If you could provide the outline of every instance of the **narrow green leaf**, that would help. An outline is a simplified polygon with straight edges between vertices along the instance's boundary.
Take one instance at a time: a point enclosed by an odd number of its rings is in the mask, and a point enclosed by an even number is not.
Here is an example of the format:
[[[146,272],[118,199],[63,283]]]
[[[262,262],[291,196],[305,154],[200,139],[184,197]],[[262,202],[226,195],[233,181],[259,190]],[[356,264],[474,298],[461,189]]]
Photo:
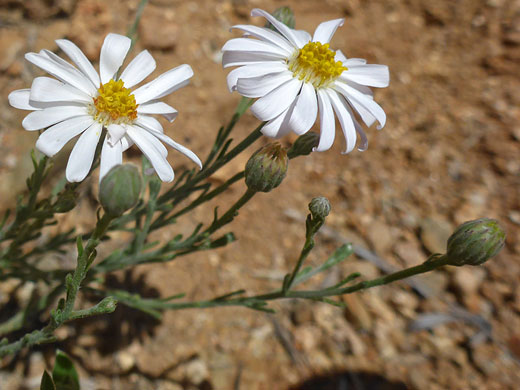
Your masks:
[[[83,253],[83,247],[82,240],[80,236],[79,235],[76,239],[76,243],[78,252],[78,257],[81,257]]]
[[[230,233],[226,233],[224,236],[217,238],[219,239],[214,240],[209,244],[209,248],[216,248],[225,246],[230,243],[234,242],[236,239],[235,235],[231,232],[228,232]]]
[[[220,296],[213,299],[213,301],[222,301],[230,298],[237,295],[241,295],[245,293],[246,292],[244,289],[240,289]]]
[[[75,368],[73,363],[67,355],[58,349],[52,375],[54,382],[56,386],[56,390],[80,390],[79,379],[78,374]]]
[[[56,390],[56,387],[51,377],[46,370],[43,374],[42,377],[40,386],[40,390]]]
[[[301,270],[296,276],[297,278],[302,277],[307,274],[313,270],[313,267],[311,266],[307,266]]]

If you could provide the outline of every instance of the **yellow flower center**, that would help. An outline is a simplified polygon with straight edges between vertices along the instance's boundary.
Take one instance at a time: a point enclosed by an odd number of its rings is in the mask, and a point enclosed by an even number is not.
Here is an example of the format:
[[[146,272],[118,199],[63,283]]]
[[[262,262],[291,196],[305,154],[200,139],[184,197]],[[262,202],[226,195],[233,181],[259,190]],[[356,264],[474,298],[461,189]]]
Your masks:
[[[296,52],[288,61],[288,69],[292,71],[294,76],[303,81],[312,83],[315,88],[326,87],[340,75],[344,71],[348,68],[344,66],[341,61],[335,61],[335,52],[329,48],[329,44],[322,44],[319,42],[308,42],[303,48]]]
[[[102,84],[98,90],[98,96],[92,100],[94,100],[92,113],[95,119],[104,125],[113,124],[129,123],[137,118],[137,104],[134,96],[129,89],[125,88],[122,80],[115,81],[112,78],[108,83]]]

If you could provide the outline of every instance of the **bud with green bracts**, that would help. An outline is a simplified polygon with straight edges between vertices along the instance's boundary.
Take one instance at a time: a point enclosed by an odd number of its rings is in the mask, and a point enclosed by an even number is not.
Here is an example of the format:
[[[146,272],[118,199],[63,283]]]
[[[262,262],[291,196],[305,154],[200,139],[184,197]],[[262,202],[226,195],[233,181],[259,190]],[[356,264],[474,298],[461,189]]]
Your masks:
[[[103,178],[100,185],[99,198],[101,204],[107,214],[114,216],[119,216],[136,205],[140,196],[142,185],[141,176],[137,167],[131,164],[126,164],[113,167]]]
[[[293,12],[290,7],[286,6],[282,6],[274,11],[271,15],[286,25],[291,28],[294,29],[295,24],[295,20]],[[266,27],[277,32],[279,31],[270,23],[268,21],[265,26]]]
[[[309,209],[311,213],[312,218],[316,220],[324,220],[329,215],[331,208],[330,203],[326,197],[319,197],[313,198],[309,204]]]
[[[446,256],[448,264],[457,266],[468,265],[476,266],[482,264],[492,257],[494,257],[504,246],[506,235],[505,231],[501,228],[496,220],[487,218],[483,218],[466,222],[459,226],[449,238],[447,244],[447,252]]]
[[[77,199],[78,197],[72,186],[67,186],[63,192],[58,195],[58,199],[54,205],[54,209],[56,213],[65,213],[73,209],[76,205]]]
[[[308,155],[312,152],[314,148],[318,146],[320,135],[314,132],[308,132],[298,137],[290,149],[289,148],[288,154],[289,158],[295,158],[295,157]]]
[[[251,156],[246,165],[245,172],[245,178],[246,184],[250,190],[261,192],[268,192],[280,185],[286,175],[288,167],[288,159],[286,150],[280,143],[276,142],[267,145],[261,148]]]

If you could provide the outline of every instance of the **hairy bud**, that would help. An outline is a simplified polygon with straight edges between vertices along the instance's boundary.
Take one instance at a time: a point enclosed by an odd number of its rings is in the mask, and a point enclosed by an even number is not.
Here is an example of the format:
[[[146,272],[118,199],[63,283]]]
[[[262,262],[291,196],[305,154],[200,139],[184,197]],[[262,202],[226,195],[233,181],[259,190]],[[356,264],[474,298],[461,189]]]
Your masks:
[[[54,206],[55,213],[65,213],[71,210],[76,206],[77,198],[78,198],[77,194],[71,186],[68,186],[63,192],[58,195],[58,198]]]
[[[482,218],[475,220],[466,222],[459,226],[449,238],[447,244],[447,252],[446,256],[449,260],[449,264],[459,266],[466,265],[480,265],[498,253],[504,245],[506,236],[505,231],[501,228],[496,220],[487,218]]]
[[[295,20],[293,12],[290,7],[286,6],[282,6],[274,11],[271,15],[289,27],[293,29],[295,25]],[[278,32],[271,23],[267,22],[265,26],[266,27]]]
[[[330,203],[327,198],[321,196],[319,197],[313,198],[309,204],[309,209],[311,213],[312,218],[318,220],[323,220],[329,215],[331,208]]]
[[[139,199],[142,186],[141,176],[136,166],[128,164],[114,166],[103,178],[100,185],[99,196],[100,203],[108,214],[115,216],[119,216],[136,205]]]
[[[286,150],[282,147],[280,143],[277,142],[266,145],[253,154],[246,164],[245,173],[245,181],[249,189],[261,192],[268,192],[280,185],[286,175],[288,167],[288,159]]]
[[[318,144],[320,136],[314,132],[308,132],[298,137],[290,149],[289,148],[288,154],[289,158],[293,158],[299,156],[304,156],[309,155]]]

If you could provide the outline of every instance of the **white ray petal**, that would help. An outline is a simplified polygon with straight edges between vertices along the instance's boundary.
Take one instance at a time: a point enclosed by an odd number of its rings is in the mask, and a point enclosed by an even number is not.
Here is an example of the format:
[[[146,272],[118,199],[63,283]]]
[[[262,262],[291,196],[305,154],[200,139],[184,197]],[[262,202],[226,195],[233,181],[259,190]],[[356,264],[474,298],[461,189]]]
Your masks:
[[[88,174],[92,165],[95,152],[98,142],[102,132],[102,125],[95,121],[79,138],[72,151],[69,158],[66,169],[66,177],[69,182],[81,182]]]
[[[301,48],[306,44],[309,42],[311,42],[312,38],[310,34],[306,31],[302,30],[291,30],[296,37],[298,38],[299,42],[301,42],[299,48]]]
[[[243,96],[251,98],[256,98],[264,96],[288,81],[293,79],[293,74],[289,71],[284,71],[282,72],[255,77],[245,78],[239,78],[237,82],[237,91]]]
[[[165,133],[161,124],[158,120],[151,116],[145,115],[138,115],[138,116],[135,123],[138,125],[147,129],[161,133]]]
[[[100,73],[101,83],[104,84],[113,79],[116,73],[123,63],[131,45],[131,38],[117,34],[111,33],[106,36],[100,54]]]
[[[61,150],[66,143],[92,125],[94,121],[90,116],[81,116],[68,119],[49,128],[40,135],[36,143],[36,148],[41,152],[50,157],[52,157]]]
[[[88,95],[92,96],[96,93],[96,89],[87,77],[67,63],[68,67],[63,65],[43,54],[28,53],[24,56],[27,60],[63,82],[70,84]]]
[[[100,85],[100,79],[98,74],[95,69],[82,51],[72,42],[68,40],[64,39],[59,39],[55,41],[58,46],[62,49],[73,62],[90,80],[97,89]]]
[[[323,44],[329,43],[332,38],[338,27],[343,26],[345,19],[343,18],[327,21],[320,24],[316,29],[312,38],[313,42],[319,42]]]
[[[285,50],[290,54],[296,49],[289,41],[287,41],[284,37],[268,28],[254,26],[252,25],[235,25],[230,29],[239,29],[243,31],[248,35],[250,35],[260,39],[266,42],[272,43]]]
[[[315,123],[318,111],[318,107],[315,88],[309,83],[303,83],[302,89],[299,95],[298,95],[296,103],[289,120],[289,125],[294,132],[299,135],[306,133],[313,125]]]
[[[119,142],[126,133],[127,128],[123,125],[115,124],[110,124],[107,128],[108,133],[106,137],[106,142],[107,142],[112,146]]]
[[[386,115],[383,109],[371,98],[367,96],[361,92],[350,86],[344,83],[336,81],[334,88],[346,98],[360,114],[363,118],[360,111],[356,107],[359,106],[368,111],[379,122],[378,129],[382,129],[386,122]]]
[[[199,166],[200,169],[202,169],[202,163],[198,156],[189,149],[182,145],[174,141],[169,137],[162,133],[159,133],[149,129],[146,130],[148,131],[160,140],[179,152],[183,154]]]
[[[120,141],[122,146],[122,152],[123,152],[130,148],[135,143],[126,135],[122,137]]]
[[[112,145],[108,142],[108,136],[104,141],[103,145],[100,158],[100,165],[99,180],[100,182],[109,170],[114,166],[122,164],[122,146],[121,142],[117,142]]]
[[[171,93],[185,85],[189,82],[189,80],[193,75],[193,70],[189,65],[183,64],[164,73],[152,81],[140,87],[133,92],[137,104],[142,104],[154,99],[158,99]]]
[[[52,107],[37,111],[35,111],[27,115],[22,122],[22,125],[25,129],[30,131],[43,129],[54,124],[73,117],[87,115],[87,108],[83,106],[59,106],[57,107]]]
[[[165,182],[171,182],[174,178],[174,173],[172,168],[166,159],[161,153],[146,137],[141,134],[142,130],[133,126],[129,126],[127,134],[135,143],[150,162],[161,180]]]
[[[270,53],[277,56],[280,59],[284,59],[291,55],[291,52],[276,45],[272,43],[259,40],[255,39],[243,38],[236,38],[228,41],[225,44],[222,48],[222,51],[230,51],[249,52]]]
[[[165,103],[160,101],[152,101],[147,103],[138,105],[137,112],[140,114],[159,114],[161,115],[170,122],[173,122],[178,115],[178,111],[172,107]]]
[[[253,64],[271,62],[277,62],[285,65],[285,60],[281,60],[279,56],[275,54],[263,52],[252,52],[230,51],[223,52],[222,60],[223,68]]]
[[[251,12],[251,16],[261,16],[268,20],[288,41],[296,47],[299,48],[303,47],[308,41],[303,41],[302,36],[294,33],[294,31],[283,23],[279,21],[271,15],[265,11],[260,9],[255,8]]]
[[[347,104],[342,100],[340,96],[336,91],[330,89],[326,91],[331,103],[335,113],[340,123],[346,142],[346,147],[342,154],[346,154],[351,152],[355,148],[356,140],[356,131],[353,119],[351,115],[347,109]]]
[[[263,126],[261,130],[262,134],[272,138],[278,139],[287,134],[292,130],[289,124],[289,119],[291,115],[294,108],[296,102],[294,102],[277,117],[269,121]]]
[[[156,66],[156,62],[152,56],[147,50],[144,50],[135,57],[125,69],[122,73],[120,78],[122,79],[124,83],[126,88],[130,88],[136,85],[142,81],[155,70]]]
[[[291,79],[257,100],[250,108],[251,112],[259,119],[263,121],[267,121],[276,117],[291,105],[301,88],[302,82],[292,77]]]
[[[333,111],[330,100],[326,92],[322,89],[317,91],[319,111],[320,123],[320,137],[319,141],[318,146],[313,149],[315,151],[319,151],[319,152],[328,150],[332,146],[335,136],[335,119]]]
[[[16,90],[11,92],[8,96],[8,100],[10,105],[15,108],[25,110],[40,110],[41,108],[33,106],[29,100],[30,94],[30,89],[22,89]]]
[[[227,81],[228,89],[232,92],[236,90],[238,78],[247,78],[263,76],[265,75],[283,72],[283,71],[287,70],[287,65],[283,63],[279,62],[267,62],[265,63],[253,64],[239,67],[231,71],[227,76]]]
[[[360,85],[376,87],[387,87],[389,84],[389,68],[385,65],[369,64],[367,65],[354,65],[350,67],[340,75],[339,79],[343,81],[352,81]]]
[[[161,142],[161,141],[144,128],[140,128],[139,126],[134,126],[135,129],[140,131],[140,135],[141,135],[147,139],[161,154],[164,158],[166,158],[168,154],[168,150],[167,149]]]
[[[44,77],[36,77],[33,81],[30,92],[30,100],[37,102],[69,102],[84,103],[88,104],[93,102],[92,97],[78,89],[68,84],[63,83],[55,79]]]

